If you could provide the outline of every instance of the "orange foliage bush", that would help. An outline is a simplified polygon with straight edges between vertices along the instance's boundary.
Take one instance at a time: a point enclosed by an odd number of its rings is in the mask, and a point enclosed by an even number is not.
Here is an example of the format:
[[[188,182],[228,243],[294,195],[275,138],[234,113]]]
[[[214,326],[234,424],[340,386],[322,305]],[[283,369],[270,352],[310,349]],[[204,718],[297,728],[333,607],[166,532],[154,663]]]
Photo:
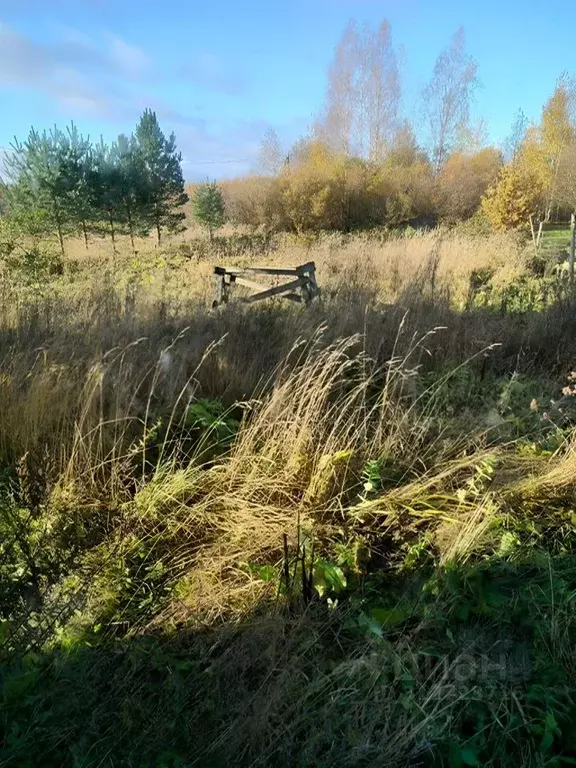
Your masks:
[[[450,221],[460,221],[471,217],[478,209],[482,199],[488,188],[494,184],[502,164],[501,153],[492,147],[488,147],[470,155],[459,153],[455,153],[448,158],[438,177],[436,195],[436,208],[440,218]]]

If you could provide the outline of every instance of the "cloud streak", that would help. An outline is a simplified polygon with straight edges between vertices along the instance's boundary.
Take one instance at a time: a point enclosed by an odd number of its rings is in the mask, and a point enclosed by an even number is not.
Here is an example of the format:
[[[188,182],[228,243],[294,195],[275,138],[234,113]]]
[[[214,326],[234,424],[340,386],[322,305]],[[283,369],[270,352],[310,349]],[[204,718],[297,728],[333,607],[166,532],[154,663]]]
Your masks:
[[[219,57],[211,53],[202,53],[182,67],[179,74],[182,79],[201,88],[231,96],[237,96],[245,92],[247,88],[247,82],[242,74],[227,67]]]
[[[28,88],[40,91],[63,107],[102,117],[110,116],[117,108],[120,95],[114,81],[141,78],[151,70],[151,63],[144,51],[113,35],[105,36],[103,48],[95,47],[89,39],[74,30],[65,29],[64,34],[57,42],[50,44],[30,39],[0,21],[0,87]]]

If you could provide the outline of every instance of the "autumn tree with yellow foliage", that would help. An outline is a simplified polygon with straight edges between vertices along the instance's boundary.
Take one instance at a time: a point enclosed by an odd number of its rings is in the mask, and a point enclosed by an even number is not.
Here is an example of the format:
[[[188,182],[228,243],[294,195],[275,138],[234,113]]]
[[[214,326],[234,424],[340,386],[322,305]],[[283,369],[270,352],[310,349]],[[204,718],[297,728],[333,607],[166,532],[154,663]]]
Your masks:
[[[520,163],[513,163],[502,168],[496,184],[490,188],[482,201],[481,210],[486,214],[495,230],[502,231],[509,229],[527,230],[530,226],[531,219],[540,217],[544,212],[546,204],[546,189],[541,176],[527,165]]]
[[[568,180],[574,177],[573,167],[576,157],[573,148],[576,142],[576,85],[572,79],[563,74],[557,82],[553,94],[543,107],[540,125],[532,125],[527,131],[510,164],[503,168],[496,184],[487,192],[481,207],[496,229],[528,229],[532,221],[549,221],[554,209],[566,205]]]
[[[332,151],[318,139],[309,142],[302,159],[298,164],[286,166],[280,175],[278,182],[280,186],[285,214],[290,225],[296,232],[313,231],[324,229],[342,229],[345,201],[345,159],[343,155]]]

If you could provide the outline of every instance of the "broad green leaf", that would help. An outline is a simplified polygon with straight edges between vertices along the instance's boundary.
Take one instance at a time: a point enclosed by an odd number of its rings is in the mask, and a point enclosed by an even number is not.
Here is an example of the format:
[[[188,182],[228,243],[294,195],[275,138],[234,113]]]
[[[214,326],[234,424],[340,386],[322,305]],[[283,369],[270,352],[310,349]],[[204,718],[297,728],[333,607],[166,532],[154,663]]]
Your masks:
[[[258,576],[264,581],[272,581],[276,578],[277,574],[276,569],[271,565],[265,565],[258,568]]]
[[[330,591],[337,593],[341,592],[347,585],[346,577],[343,571],[339,566],[327,562],[323,560],[318,560],[314,566],[314,574],[313,583],[320,596],[322,596]]]
[[[463,764],[461,749],[459,744],[453,742],[450,744],[449,751],[449,764],[450,768],[462,768]]]
[[[549,711],[546,715],[544,722],[544,733],[541,741],[540,748],[540,752],[548,752],[553,744],[555,734],[559,732],[558,725],[553,712]]]
[[[396,606],[392,608],[372,608],[371,613],[372,617],[383,627],[392,627],[402,623],[408,618],[410,617],[410,613],[402,606]]]
[[[461,747],[461,758],[464,765],[471,766],[478,766],[480,765],[476,751],[476,750],[470,747]]]

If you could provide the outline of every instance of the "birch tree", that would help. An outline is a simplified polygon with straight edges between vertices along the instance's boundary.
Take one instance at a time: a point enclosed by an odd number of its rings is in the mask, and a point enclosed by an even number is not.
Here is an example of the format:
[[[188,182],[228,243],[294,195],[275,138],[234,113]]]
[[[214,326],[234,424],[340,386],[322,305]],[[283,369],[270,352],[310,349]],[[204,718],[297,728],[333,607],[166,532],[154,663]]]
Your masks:
[[[401,90],[400,73],[396,54],[393,45],[390,24],[384,19],[376,29],[366,26],[360,31],[354,21],[349,23],[336,47],[333,61],[328,72],[328,82],[324,110],[318,125],[317,133],[333,150],[349,155],[356,155],[375,160],[383,159],[397,130]]]
[[[352,153],[354,112],[357,108],[357,102],[359,90],[358,77],[358,59],[359,37],[356,23],[351,20],[344,31],[336,47],[333,60],[328,71],[328,82],[323,115],[319,122],[318,133],[334,150],[348,155]]]
[[[455,147],[459,136],[469,123],[470,105],[474,92],[478,85],[476,61],[467,54],[464,29],[460,28],[452,38],[449,45],[437,58],[431,79],[424,89],[422,95],[424,107],[424,117],[429,136],[431,157],[437,173]]]
[[[379,161],[384,158],[398,127],[398,118],[401,90],[399,69],[396,55],[392,43],[390,24],[384,19],[376,30],[365,29],[361,42],[360,55],[361,98],[360,105],[360,133],[364,138],[366,153],[371,160]]]
[[[277,133],[273,127],[269,127],[265,133],[260,144],[256,167],[257,171],[263,175],[272,176],[276,176],[280,171],[284,162],[285,158],[280,140]]]
[[[519,153],[526,138],[529,125],[528,119],[521,107],[517,112],[512,123],[510,134],[506,139],[504,143],[504,156],[507,162],[514,162],[518,157]]]

